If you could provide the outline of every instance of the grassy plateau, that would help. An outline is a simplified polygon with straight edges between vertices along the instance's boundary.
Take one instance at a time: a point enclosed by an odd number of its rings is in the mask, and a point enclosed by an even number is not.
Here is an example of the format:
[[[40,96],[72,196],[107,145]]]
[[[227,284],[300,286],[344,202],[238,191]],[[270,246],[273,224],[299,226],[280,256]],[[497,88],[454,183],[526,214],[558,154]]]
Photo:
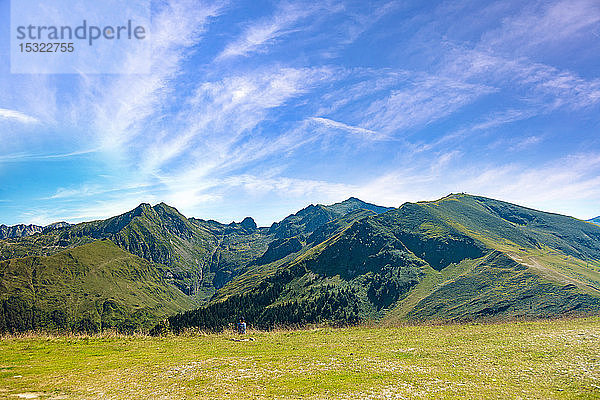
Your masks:
[[[244,337],[228,332],[217,334],[190,334],[163,337],[103,335],[93,336],[6,336],[0,339],[0,399],[30,398],[51,399],[193,399],[268,398],[291,399],[419,399],[423,398],[582,399],[600,399],[600,317],[574,319],[484,324],[427,325],[378,327],[320,328],[292,331],[250,332]]]

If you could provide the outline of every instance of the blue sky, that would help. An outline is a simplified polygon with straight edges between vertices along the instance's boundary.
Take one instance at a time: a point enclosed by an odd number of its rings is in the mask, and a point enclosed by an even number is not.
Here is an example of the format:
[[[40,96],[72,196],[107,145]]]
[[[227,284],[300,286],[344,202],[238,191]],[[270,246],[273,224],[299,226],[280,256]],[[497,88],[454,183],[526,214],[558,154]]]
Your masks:
[[[23,75],[9,73],[9,0],[0,0],[0,34],[7,39],[0,42],[0,224],[47,223],[62,220],[76,222],[112,216],[129,210],[141,202],[166,202],[187,215],[229,222],[249,215],[265,226],[311,203],[331,203],[353,196],[382,205],[397,206],[406,201],[433,200],[454,191],[478,194],[587,219],[600,214],[600,4],[597,0],[531,1],[394,1],[246,2],[152,1],[151,38],[153,47],[152,74],[80,75]]]

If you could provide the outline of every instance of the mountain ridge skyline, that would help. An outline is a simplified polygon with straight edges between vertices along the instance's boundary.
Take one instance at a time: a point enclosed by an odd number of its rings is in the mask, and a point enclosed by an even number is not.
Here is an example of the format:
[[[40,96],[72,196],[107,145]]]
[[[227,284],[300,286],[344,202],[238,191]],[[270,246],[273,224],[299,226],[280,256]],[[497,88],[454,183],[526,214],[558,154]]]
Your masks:
[[[162,204],[174,208],[179,212],[182,212],[175,206],[170,205],[165,201],[158,201],[154,203],[142,201],[134,207],[113,215],[109,215],[105,217],[79,221],[75,223],[63,220],[52,222],[45,225],[38,225],[28,222],[24,222],[13,224],[6,224],[0,221],[0,227],[5,227],[5,229],[31,227],[45,229],[57,226],[60,228],[63,224],[70,225],[75,225],[87,222],[101,221],[116,215],[124,215],[137,209],[144,206],[154,207]],[[331,206],[356,201],[378,207],[391,209],[400,207],[407,203],[433,202],[438,201],[453,195],[463,194],[490,199],[495,199],[494,197],[464,192],[452,192],[432,200],[426,200],[406,201],[397,206],[385,206],[375,202],[364,201],[353,194],[343,200],[328,204],[322,203],[311,203],[296,212],[302,211],[306,208],[313,206]],[[249,214],[247,214],[239,219],[239,221],[233,220],[226,222],[207,216],[188,216],[185,214],[187,218],[205,221],[212,221],[227,225],[230,224],[240,223],[246,218],[250,218],[255,221],[255,217]],[[541,211],[558,215],[566,216],[589,222],[600,223],[600,216],[589,218],[579,218],[575,216],[560,212],[548,211],[538,208],[520,205],[522,207],[528,208],[532,210]],[[271,221],[270,223],[259,225],[259,227],[266,228],[280,222],[292,213],[295,209],[291,209],[285,216],[280,219]],[[517,204],[509,201],[507,203]]]
[[[187,217],[164,202],[152,206],[146,202],[119,216],[46,230],[34,235],[0,241],[0,301],[9,314],[0,316],[0,328],[55,326],[99,330],[105,327],[126,326],[150,327],[155,319],[177,311],[171,322],[178,327],[199,323],[216,329],[248,305],[247,316],[266,329],[279,319],[291,323],[311,323],[324,319],[350,322],[368,318],[398,320],[420,318],[478,319],[486,315],[550,315],[600,309],[600,226],[568,216],[535,210],[499,200],[457,192],[434,201],[407,202],[397,208],[382,207],[353,198],[329,205],[309,205],[270,226],[258,227],[251,217],[229,224]],[[133,292],[123,292],[123,286],[110,280],[112,275],[129,283],[144,278]],[[65,296],[75,296],[84,307],[75,309],[58,301]],[[69,273],[79,277],[75,286],[70,284]],[[459,292],[461,300],[457,305],[452,298]]]

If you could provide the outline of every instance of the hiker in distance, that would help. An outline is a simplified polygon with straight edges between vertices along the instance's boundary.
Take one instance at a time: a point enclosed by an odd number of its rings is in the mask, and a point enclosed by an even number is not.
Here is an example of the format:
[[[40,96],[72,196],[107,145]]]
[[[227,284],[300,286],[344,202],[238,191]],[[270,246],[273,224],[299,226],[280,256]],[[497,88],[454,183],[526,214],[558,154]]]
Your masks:
[[[239,334],[246,334],[246,332],[247,326],[245,321],[242,317],[237,325],[237,329]]]

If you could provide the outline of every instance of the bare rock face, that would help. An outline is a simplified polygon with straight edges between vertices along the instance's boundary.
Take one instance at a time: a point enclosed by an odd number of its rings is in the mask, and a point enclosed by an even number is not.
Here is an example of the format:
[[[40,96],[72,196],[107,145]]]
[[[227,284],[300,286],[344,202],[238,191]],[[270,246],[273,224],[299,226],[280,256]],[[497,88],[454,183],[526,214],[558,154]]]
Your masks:
[[[22,224],[12,226],[0,225],[0,239],[15,238],[33,235],[33,234],[42,232],[43,228],[42,226],[33,225],[33,224],[28,225]]]

